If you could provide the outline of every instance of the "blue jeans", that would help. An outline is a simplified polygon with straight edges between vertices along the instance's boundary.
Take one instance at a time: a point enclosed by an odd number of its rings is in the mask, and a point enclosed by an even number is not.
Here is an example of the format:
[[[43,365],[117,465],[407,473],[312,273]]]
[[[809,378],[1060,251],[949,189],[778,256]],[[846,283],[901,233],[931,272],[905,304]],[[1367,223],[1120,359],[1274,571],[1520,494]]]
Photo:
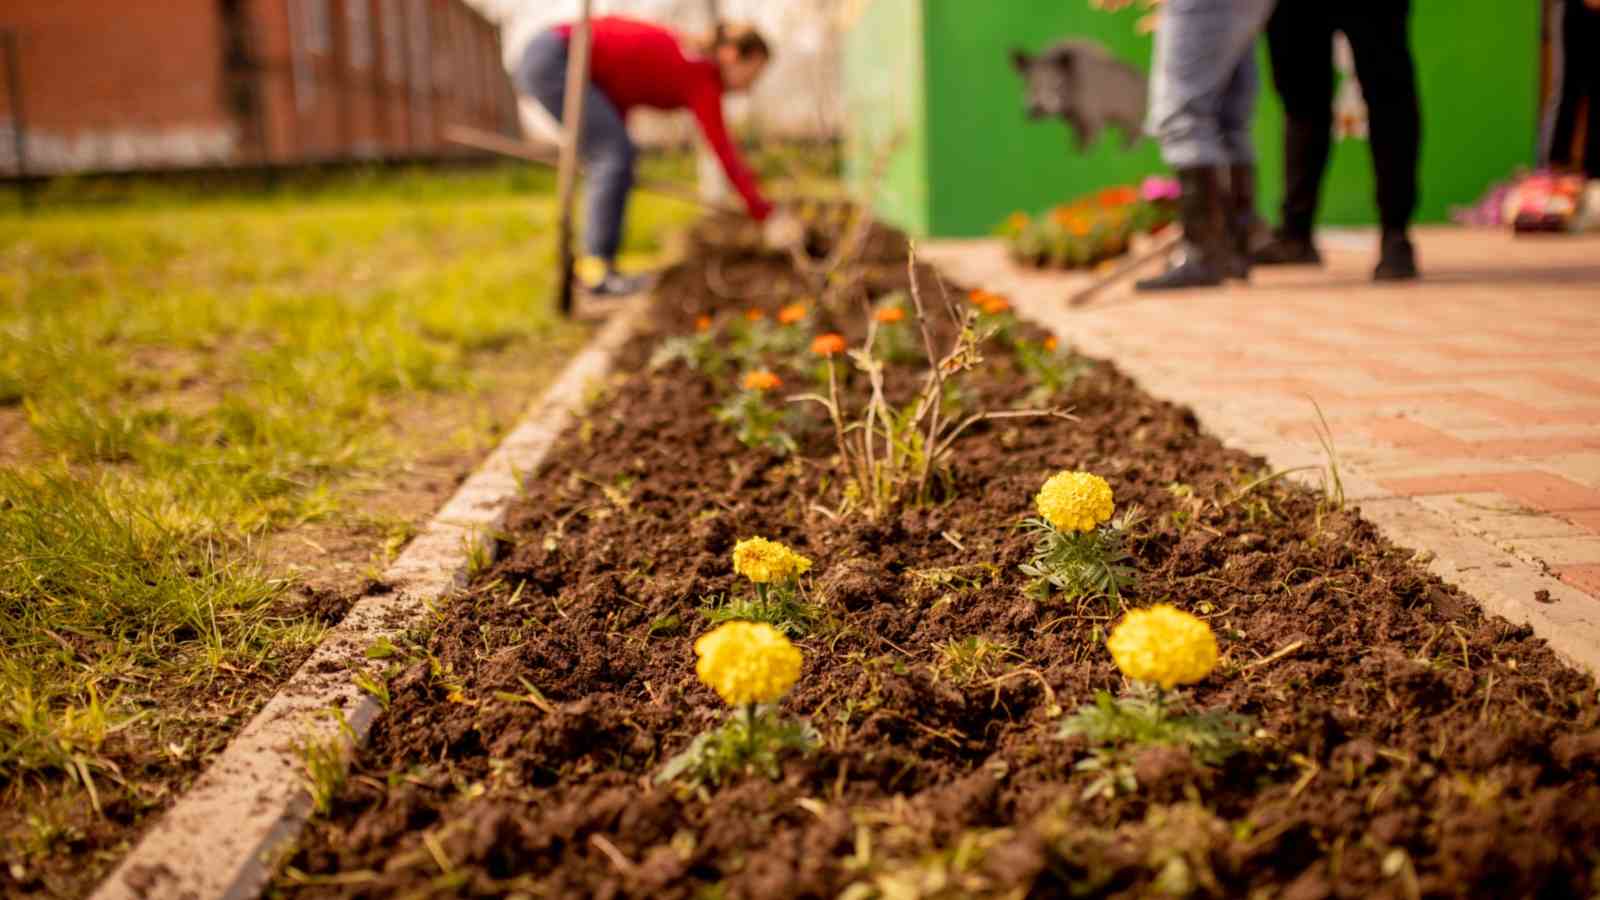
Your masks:
[[[638,152],[614,103],[592,81],[586,88],[583,109],[581,155],[587,171],[585,243],[586,252],[611,264],[620,249],[627,199],[634,183],[634,170]],[[567,40],[551,29],[534,37],[525,49],[514,74],[517,90],[536,99],[559,122],[563,115],[568,48]]]
[[[1255,158],[1249,132],[1259,81],[1254,50],[1257,38],[1276,4],[1276,0],[1166,0],[1155,38],[1151,96],[1145,129],[1159,141],[1163,161],[1175,168],[1251,164]]]

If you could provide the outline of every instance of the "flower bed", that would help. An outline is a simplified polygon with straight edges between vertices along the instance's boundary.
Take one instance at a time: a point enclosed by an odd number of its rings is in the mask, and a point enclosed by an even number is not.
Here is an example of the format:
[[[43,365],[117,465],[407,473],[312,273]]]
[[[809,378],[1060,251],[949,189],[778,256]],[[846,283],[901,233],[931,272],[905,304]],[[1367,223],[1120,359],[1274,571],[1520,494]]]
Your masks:
[[[288,896],[385,896],[421,893],[582,897],[946,897],[1038,895],[1585,896],[1594,891],[1600,836],[1600,708],[1593,679],[1563,666],[1528,630],[1485,616],[1471,599],[1438,582],[1335,497],[1292,487],[1199,431],[1191,412],[1151,398],[1108,364],[1077,359],[1010,314],[1000,296],[945,294],[928,270],[911,283],[893,235],[870,233],[861,261],[831,275],[757,252],[743,230],[705,229],[659,289],[657,322],[625,352],[623,368],[529,484],[496,563],[416,641],[373,651],[393,658],[389,713],[276,885]]]
[[[1176,185],[1167,179],[1149,178],[1138,188],[1127,186],[1108,188],[1088,197],[1055,207],[1034,218],[1023,212],[1016,212],[999,227],[998,233],[1006,242],[1013,259],[1024,265],[1068,269],[1091,267],[1126,253],[1134,236],[1160,230],[1174,219],[1176,208]]]

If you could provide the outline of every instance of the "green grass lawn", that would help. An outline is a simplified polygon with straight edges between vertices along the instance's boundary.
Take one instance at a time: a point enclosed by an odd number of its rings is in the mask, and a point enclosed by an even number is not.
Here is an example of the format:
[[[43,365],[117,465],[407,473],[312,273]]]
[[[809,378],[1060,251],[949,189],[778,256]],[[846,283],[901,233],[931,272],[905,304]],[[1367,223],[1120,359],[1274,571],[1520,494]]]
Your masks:
[[[161,804],[113,747],[135,745],[183,755],[193,723],[173,697],[216,694],[218,684],[275,683],[320,635],[324,626],[280,602],[293,583],[260,548],[268,538],[312,524],[361,517],[351,486],[382,479],[443,441],[491,442],[494,423],[473,421],[438,434],[406,411],[488,390],[515,369],[550,371],[585,337],[584,329],[558,319],[550,305],[554,214],[547,176],[521,169],[357,177],[309,188],[203,196],[151,186],[115,203],[66,202],[54,194],[34,216],[0,211],[0,805],[54,794],[58,784],[99,810],[119,801],[134,811]],[[631,206],[629,251],[651,255],[659,238],[695,212],[683,204],[639,199]],[[27,843],[0,823],[0,860],[50,851],[68,829],[42,812],[29,815]]]

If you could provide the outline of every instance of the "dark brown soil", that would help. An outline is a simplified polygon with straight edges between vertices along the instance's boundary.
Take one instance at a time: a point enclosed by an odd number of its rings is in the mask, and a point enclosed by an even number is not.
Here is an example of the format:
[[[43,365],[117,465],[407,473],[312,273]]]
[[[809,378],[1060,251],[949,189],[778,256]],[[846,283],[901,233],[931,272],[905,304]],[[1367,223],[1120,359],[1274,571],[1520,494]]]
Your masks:
[[[574,897],[956,897],[985,896],[1580,897],[1600,889],[1600,712],[1594,680],[1561,664],[1529,630],[1485,615],[1473,600],[1431,577],[1351,510],[1274,479],[1245,493],[1261,463],[1202,434],[1191,411],[1153,399],[1104,362],[1077,381],[1069,397],[1081,422],[992,423],[963,438],[947,497],[876,522],[822,511],[838,502],[828,431],[817,424],[794,459],[744,448],[707,411],[726,391],[681,364],[653,372],[642,366],[655,335],[629,347],[626,371],[528,484],[501,561],[465,599],[445,609],[424,648],[392,678],[393,704],[328,818],[318,820],[274,890],[307,897],[439,894]],[[1186,694],[1189,705],[1250,714],[1258,726],[1246,750],[1220,768],[1204,768],[1181,749],[1127,750],[1137,790],[1085,795],[1100,773],[1077,768],[1090,754],[1083,739],[1056,737],[1061,714],[1123,685],[1103,644],[1104,614],[1029,600],[1018,568],[1032,546],[1017,526],[1044,477],[1069,466],[1104,474],[1122,507],[1138,503],[1149,515],[1133,543],[1139,586],[1130,606],[1167,600],[1208,619],[1221,641],[1223,664]],[[804,641],[805,672],[782,709],[810,720],[824,739],[815,755],[790,761],[777,782],[754,776],[701,792],[652,783],[659,765],[727,712],[692,673],[702,597],[737,589],[729,556],[734,540],[757,534],[785,541],[816,560],[813,587],[829,618]],[[726,320],[753,303],[770,311],[803,286],[782,263],[701,240],[697,254],[663,283],[659,333],[687,333],[699,312],[720,308]],[[996,670],[965,683],[937,665],[940,646],[978,635],[1012,648]],[[1006,353],[995,350],[971,388],[975,402],[1004,407],[1029,389]],[[870,269],[874,293],[905,280],[892,259]],[[860,316],[814,323],[860,339]],[[723,297],[705,286],[712,267]]]

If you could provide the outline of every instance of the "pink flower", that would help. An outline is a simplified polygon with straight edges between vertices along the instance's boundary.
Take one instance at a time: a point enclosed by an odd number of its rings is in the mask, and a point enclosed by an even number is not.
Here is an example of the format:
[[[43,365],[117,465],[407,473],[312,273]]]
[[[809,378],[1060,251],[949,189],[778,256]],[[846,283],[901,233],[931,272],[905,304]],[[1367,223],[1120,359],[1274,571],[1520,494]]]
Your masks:
[[[1148,176],[1142,183],[1140,189],[1140,197],[1146,201],[1175,200],[1179,199],[1181,191],[1178,181],[1174,178],[1159,176]]]

